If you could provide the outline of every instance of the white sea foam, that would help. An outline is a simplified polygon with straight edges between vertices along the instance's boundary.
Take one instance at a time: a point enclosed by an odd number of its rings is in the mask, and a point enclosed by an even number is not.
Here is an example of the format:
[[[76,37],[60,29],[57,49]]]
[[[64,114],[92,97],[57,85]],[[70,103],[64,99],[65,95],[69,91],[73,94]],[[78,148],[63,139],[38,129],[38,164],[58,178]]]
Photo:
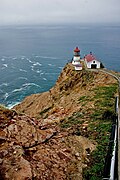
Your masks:
[[[44,77],[43,80],[47,81],[46,77],[45,79]]]
[[[27,72],[27,71],[23,69],[18,69],[23,72]]]
[[[0,87],[4,86],[8,86],[8,83],[2,83],[1,85],[0,83]]]
[[[59,69],[63,69],[63,67],[58,67]]]
[[[18,79],[29,80],[25,77],[18,77]]]
[[[33,64],[33,66],[37,66],[37,65],[41,66],[43,65],[38,62],[37,62]]]
[[[35,69],[34,69],[37,64],[35,66],[35,64],[31,66],[31,70],[37,73],[40,73],[42,70],[37,69],[39,68]]]
[[[3,59],[2,57],[1,61],[5,61],[4,57]]]
[[[27,83],[23,84],[21,88],[15,89],[10,93],[12,94],[13,93],[17,93],[23,91],[25,91],[29,85],[30,86],[31,86],[30,83]]]
[[[34,63],[36,62],[29,60],[31,59],[27,59],[29,63],[35,64]]]
[[[3,64],[3,66],[7,68],[8,66],[8,64]]]
[[[53,66],[54,67],[56,65],[52,64],[48,64],[48,66]]]
[[[38,56],[38,57],[46,59],[59,59],[61,58],[55,57],[43,56]]]
[[[46,73],[42,72],[39,74],[42,75]]]
[[[19,104],[21,102],[12,102],[14,103],[8,104],[7,108],[12,109],[14,106]]]
[[[27,57],[23,55],[21,57],[22,61],[23,60]]]
[[[23,90],[23,88],[18,88],[20,89],[14,89],[12,92],[12,93],[19,92]]]
[[[36,73],[41,73],[42,70],[37,70]]]
[[[26,83],[21,86],[23,87],[33,86],[40,87],[40,85],[33,83]]]
[[[34,66],[31,66],[31,70],[34,71]]]
[[[16,57],[11,58],[14,60],[15,60],[18,58]]]
[[[3,97],[4,97],[4,101],[5,100],[8,98],[9,94],[10,93],[5,93]]]

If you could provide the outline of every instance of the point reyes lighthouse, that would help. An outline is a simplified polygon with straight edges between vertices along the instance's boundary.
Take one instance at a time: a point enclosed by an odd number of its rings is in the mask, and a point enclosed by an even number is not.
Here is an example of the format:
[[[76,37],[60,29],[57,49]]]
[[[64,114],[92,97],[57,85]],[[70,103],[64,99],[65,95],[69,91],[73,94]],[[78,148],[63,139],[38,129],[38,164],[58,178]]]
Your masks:
[[[74,50],[74,55],[72,64],[80,64],[80,50],[77,46]]]
[[[81,58],[80,54],[80,50],[79,47],[76,47],[73,52],[72,64],[75,68],[75,70],[82,70],[83,68],[83,64],[84,62],[84,66],[89,69],[99,69],[104,67],[102,63],[91,53],[93,52],[91,52],[88,54],[83,57],[85,58]]]
[[[77,70],[82,70],[82,64],[80,62],[80,50],[77,46],[74,50],[74,55],[72,63],[74,66],[76,71]]]

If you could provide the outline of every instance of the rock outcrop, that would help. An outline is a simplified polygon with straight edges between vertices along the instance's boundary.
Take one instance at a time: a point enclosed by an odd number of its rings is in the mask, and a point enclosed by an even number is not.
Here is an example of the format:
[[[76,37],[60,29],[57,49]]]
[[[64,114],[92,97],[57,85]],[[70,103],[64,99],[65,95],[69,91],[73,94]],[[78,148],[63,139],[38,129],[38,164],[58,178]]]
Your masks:
[[[1,107],[0,110],[0,170],[0,179],[10,180],[13,179],[17,180],[34,179],[78,179],[82,179],[82,167],[84,167],[84,159],[86,155],[86,150],[88,147],[92,150],[94,150],[95,146],[93,142],[84,137],[80,136],[79,137],[75,136],[73,137],[71,133],[65,131],[61,131],[58,125],[53,125],[47,124],[43,126],[42,123],[34,118],[31,118],[25,115],[19,114],[19,115],[14,111],[8,110]]]
[[[32,117],[40,118],[41,117],[45,119],[45,117],[47,117],[49,121],[50,119],[54,120],[58,119],[62,119],[67,116],[69,116],[74,112],[79,111],[81,108],[81,104],[78,103],[80,97],[83,96],[94,96],[94,92],[91,91],[94,89],[100,86],[105,86],[116,83],[115,79],[109,75],[102,72],[90,72],[85,70],[81,71],[75,71],[73,66],[71,64],[67,64],[62,71],[56,82],[55,86],[48,91],[40,94],[34,94],[25,98],[22,103],[13,108],[20,112],[25,113]]]
[[[102,130],[99,134],[97,130],[99,122],[91,120],[95,110],[98,105],[99,101],[97,98],[98,92],[97,88],[106,87],[116,84],[115,79],[108,75],[106,75],[101,72],[93,72],[85,71],[75,72],[71,64],[67,64],[61,73],[54,87],[49,90],[50,91],[39,94],[35,94],[25,98],[23,102],[16,106],[13,110],[9,110],[3,107],[0,107],[0,180],[30,180],[34,179],[39,180],[64,180],[62,179],[82,180],[83,175],[82,174],[84,168],[90,165],[91,161],[90,155],[95,150],[98,143],[96,139],[101,137],[100,133],[104,136],[109,136],[110,133],[105,131],[103,134]],[[99,118],[102,120],[102,113]],[[92,130],[90,128],[94,126]]]

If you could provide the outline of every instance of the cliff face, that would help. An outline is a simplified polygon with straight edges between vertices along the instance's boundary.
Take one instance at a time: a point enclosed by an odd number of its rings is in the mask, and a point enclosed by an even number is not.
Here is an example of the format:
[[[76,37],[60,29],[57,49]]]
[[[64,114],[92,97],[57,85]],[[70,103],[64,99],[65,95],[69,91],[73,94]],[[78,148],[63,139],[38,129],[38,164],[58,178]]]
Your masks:
[[[11,111],[4,108],[0,107],[0,180],[9,180],[13,179],[18,180],[32,179],[34,178],[39,180],[44,178],[44,180],[49,179],[53,180],[54,179],[82,179],[82,168],[86,165],[83,163],[86,156],[86,149],[90,148],[92,152],[95,148],[95,144],[91,141],[84,137],[80,136],[73,136],[72,132],[62,131],[61,132],[60,127],[54,124],[53,125],[47,124],[43,126],[40,121],[21,114],[18,115],[15,111]]]
[[[54,87],[49,92],[28,96],[30,97],[25,98],[23,102],[15,107],[14,110],[7,110],[6,108],[0,107],[0,176],[2,180],[5,179],[9,180],[13,179],[18,180],[32,179],[41,180],[54,180],[66,179],[79,180],[83,178],[83,170],[87,166],[87,170],[95,164],[94,156],[92,155],[95,150],[96,154],[98,145],[102,143],[102,153],[105,159],[108,143],[104,142],[104,138],[109,138],[110,134],[111,120],[114,115],[114,98],[117,88],[115,79],[108,75],[106,75],[100,72],[91,72],[83,70],[84,71],[75,72],[71,64],[67,64],[61,73]],[[100,177],[103,170],[102,168],[97,173]],[[84,178],[88,179],[91,176],[87,174]]]
[[[80,97],[85,96],[94,96],[94,92],[91,90],[97,88],[95,87],[105,86],[116,83],[116,80],[109,75],[105,75],[104,73],[100,72],[79,71],[74,71],[73,65],[69,64],[64,67],[54,87],[47,92],[45,92],[41,94],[34,94],[25,98],[24,101],[15,107],[13,108],[21,112],[25,113],[32,117],[40,118],[47,117],[47,119],[53,120],[57,118],[57,119],[61,119],[67,116],[69,116],[74,112],[81,110],[83,108],[79,102]],[[90,105],[88,104],[88,106],[92,106]]]

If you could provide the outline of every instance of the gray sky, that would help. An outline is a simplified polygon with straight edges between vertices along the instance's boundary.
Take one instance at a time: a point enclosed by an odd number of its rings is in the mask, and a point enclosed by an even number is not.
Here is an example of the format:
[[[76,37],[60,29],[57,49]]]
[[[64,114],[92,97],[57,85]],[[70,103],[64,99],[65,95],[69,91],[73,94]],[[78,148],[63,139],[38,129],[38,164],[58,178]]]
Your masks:
[[[61,23],[86,22],[93,22],[91,23],[98,22],[109,22],[113,22],[117,23],[120,22],[120,0],[0,0],[0,24],[30,24],[34,23],[38,24],[43,23]]]

